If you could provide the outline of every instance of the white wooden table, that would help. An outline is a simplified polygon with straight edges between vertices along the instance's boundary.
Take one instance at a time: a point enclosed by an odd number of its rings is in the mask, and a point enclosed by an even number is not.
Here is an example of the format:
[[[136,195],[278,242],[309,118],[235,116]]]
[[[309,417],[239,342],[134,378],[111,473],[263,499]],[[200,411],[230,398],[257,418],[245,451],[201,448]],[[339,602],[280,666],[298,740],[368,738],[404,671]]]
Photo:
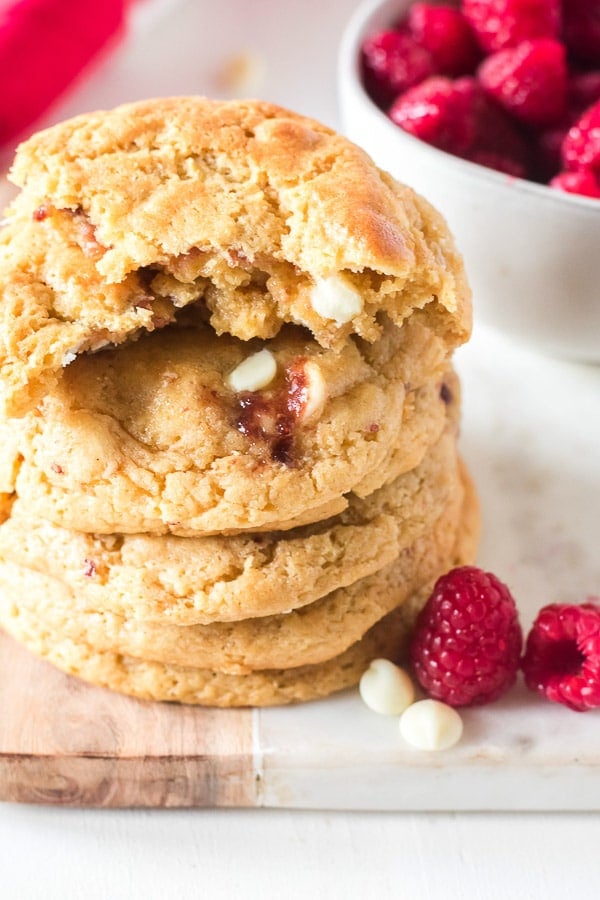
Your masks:
[[[552,900],[573,897],[583,900],[600,896],[600,816],[594,812],[426,812],[418,813],[301,811],[297,810],[87,811],[0,804],[0,897],[4,900],[94,900],[98,898],[316,898],[409,897],[416,900],[505,898]],[[584,392],[593,434],[597,435],[600,407],[600,371],[545,360],[478,328],[472,343],[458,358],[466,395],[462,447],[482,487],[485,531],[481,563],[517,580],[521,589],[576,592],[599,590],[598,582],[590,584],[590,563],[578,565],[576,546],[567,546],[584,521],[594,528],[600,464],[588,451],[598,443],[583,444],[581,459],[566,458],[561,469],[560,416],[553,391],[559,384]],[[136,10],[134,26],[126,43],[51,113],[48,123],[83,110],[157,94],[204,93],[215,96],[258,95],[337,125],[335,89],[335,46],[356,0],[219,0],[147,0]],[[537,502],[560,504],[567,527],[551,555],[542,544],[554,527]],[[540,398],[540,429],[553,422],[553,442],[519,443],[531,430],[531,407]],[[527,520],[511,521],[511,497],[521,496],[520,511],[527,510],[527,491],[538,490]],[[597,733],[586,719],[584,752],[593,755],[594,741],[600,746],[600,716],[595,717]],[[518,388],[518,373],[533,373],[523,399]],[[585,782],[573,776],[573,792],[585,791]],[[565,729],[580,727],[577,717],[566,721]],[[499,429],[495,455],[491,429]],[[504,498],[493,510],[486,500]],[[535,606],[556,598],[535,597]]]

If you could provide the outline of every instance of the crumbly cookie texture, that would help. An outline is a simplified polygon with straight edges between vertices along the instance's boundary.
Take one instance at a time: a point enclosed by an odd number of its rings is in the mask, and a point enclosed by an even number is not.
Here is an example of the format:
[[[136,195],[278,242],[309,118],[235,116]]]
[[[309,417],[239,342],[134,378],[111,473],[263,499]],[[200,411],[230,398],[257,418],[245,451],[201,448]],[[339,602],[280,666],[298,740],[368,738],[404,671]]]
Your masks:
[[[7,631],[37,654],[66,672],[98,685],[146,699],[169,701],[224,707],[277,705],[322,697],[356,684],[370,661],[376,657],[398,658],[406,641],[406,626],[400,615],[402,607],[383,618],[357,643],[340,655],[322,663],[286,669],[257,670],[245,675],[227,674],[208,669],[169,665],[108,651],[99,651],[90,644],[75,642],[42,620],[24,604],[22,594],[9,583],[0,592],[0,622]],[[471,563],[475,558],[478,506],[468,478],[462,520],[450,565]],[[426,586],[411,603],[417,607],[424,603],[429,590]]]
[[[125,618],[95,605],[89,606],[63,582],[9,562],[0,562],[0,586],[9,584],[20,590],[24,604],[63,635],[103,650],[113,651],[169,664],[208,668],[232,674],[244,674],[257,669],[286,668],[322,662],[342,652],[361,638],[372,625],[401,603],[416,589],[448,567],[458,528],[462,493],[457,487],[454,496],[448,501],[442,514],[429,530],[402,551],[393,562],[374,574],[336,590],[319,600],[282,615],[253,618],[231,623],[189,626],[146,623]]]
[[[464,548],[477,548],[480,539],[481,525],[481,517],[478,497],[474,483],[468,470],[463,461],[459,458],[460,475],[464,486],[467,504],[463,512],[460,539]],[[404,632],[408,636],[413,633],[416,620],[421,609],[428,597],[414,594],[403,605],[398,615],[404,626]],[[453,565],[461,565],[473,563],[474,554],[467,554],[463,559],[460,554]]]
[[[0,511],[6,504],[10,505],[12,501],[20,462],[19,440],[19,427],[17,422],[13,420],[4,420],[0,419]]]
[[[13,504],[10,516],[0,527],[0,560],[40,572],[64,583],[84,608],[109,611],[130,619],[164,625],[189,625],[231,621],[290,612],[382,569],[435,524],[458,482],[454,427],[450,425],[419,466],[363,500],[351,495],[347,510],[335,518],[283,532],[222,537],[190,538],[144,535],[97,535],[69,531],[32,516],[20,499]]]
[[[14,487],[32,512],[67,528],[98,533],[171,533],[189,535],[283,529],[335,515],[349,504],[345,495],[368,480],[369,493],[415,465],[443,429],[446,412],[443,383],[446,352],[439,339],[418,323],[409,323],[400,330],[389,324],[376,349],[359,339],[346,341],[340,352],[323,349],[302,330],[289,325],[267,343],[277,365],[277,378],[261,391],[235,393],[226,377],[256,348],[229,336],[217,336],[207,325],[146,335],[127,347],[78,358],[66,371],[59,385],[36,410],[14,423],[19,455]],[[404,431],[413,414],[409,404],[404,415],[405,396],[426,377],[433,386],[429,414]]]
[[[443,219],[427,202],[377,169],[362,150],[321,124],[269,104],[254,101],[220,102],[190,96],[146,101],[77,117],[38,134],[20,146],[10,176],[22,189],[7,211],[9,221],[0,238],[0,289],[3,295],[0,329],[3,334],[0,364],[7,410],[14,414],[36,403],[72,356],[106,341],[116,344],[171,320],[184,305],[201,304],[215,330],[245,339],[274,337],[285,322],[306,326],[323,347],[340,347],[352,332],[372,342],[380,335],[379,315],[384,311],[398,326],[414,314],[424,319],[452,347],[467,339],[470,329],[470,297],[462,263]]]

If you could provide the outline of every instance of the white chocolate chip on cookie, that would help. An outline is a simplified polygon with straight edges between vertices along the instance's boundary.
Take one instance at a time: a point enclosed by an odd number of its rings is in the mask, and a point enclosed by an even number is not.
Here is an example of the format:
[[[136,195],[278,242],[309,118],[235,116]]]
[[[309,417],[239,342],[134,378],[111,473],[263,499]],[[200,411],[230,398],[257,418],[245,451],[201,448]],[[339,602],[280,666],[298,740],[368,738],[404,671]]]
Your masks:
[[[462,735],[463,727],[462,719],[456,710],[448,705],[433,699],[426,699],[413,704],[406,709],[400,719],[400,733],[406,742],[420,749],[431,751],[448,749],[458,743]]]
[[[339,325],[346,324],[363,311],[363,300],[359,292],[342,277],[335,275],[322,279],[318,279],[312,289],[310,300],[312,308],[323,318],[334,320]]]
[[[64,369],[73,362],[77,358],[77,354],[70,350],[64,354],[62,360],[62,365]]]
[[[277,367],[276,361],[272,353],[268,349],[263,349],[242,361],[228,376],[227,383],[230,388],[237,393],[247,391],[256,391],[268,386],[275,376]]]
[[[362,700],[373,711],[387,715],[399,715],[414,701],[414,686],[410,677],[406,672],[387,659],[375,659],[361,677],[359,685],[359,690]]]
[[[326,385],[321,369],[317,363],[309,360],[305,365],[304,370],[307,381],[306,396],[306,402],[302,414],[302,419],[305,423],[316,420],[319,418],[323,410],[327,396]]]

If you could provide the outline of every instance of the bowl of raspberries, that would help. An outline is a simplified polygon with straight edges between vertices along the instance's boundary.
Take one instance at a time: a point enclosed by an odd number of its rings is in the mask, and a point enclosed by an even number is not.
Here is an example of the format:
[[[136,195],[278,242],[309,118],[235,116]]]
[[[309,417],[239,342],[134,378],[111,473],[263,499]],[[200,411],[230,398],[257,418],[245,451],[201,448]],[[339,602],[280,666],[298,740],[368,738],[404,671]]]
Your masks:
[[[367,150],[381,166],[428,198],[446,216],[464,256],[473,290],[476,318],[552,354],[586,362],[600,362],[600,0],[386,0],[359,6],[344,33],[339,56],[339,87],[342,122],[348,136]]]

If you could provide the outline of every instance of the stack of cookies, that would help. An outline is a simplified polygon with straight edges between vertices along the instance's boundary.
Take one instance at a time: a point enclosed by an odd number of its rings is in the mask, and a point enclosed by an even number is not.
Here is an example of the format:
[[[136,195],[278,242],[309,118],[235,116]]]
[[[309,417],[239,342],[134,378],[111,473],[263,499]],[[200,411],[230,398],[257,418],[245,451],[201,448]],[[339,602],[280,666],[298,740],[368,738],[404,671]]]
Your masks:
[[[94,683],[146,698],[220,706],[277,704],[315,698],[356,683],[372,657],[399,654],[410,622],[433,580],[456,563],[473,560],[478,512],[473,489],[456,452],[460,386],[450,364],[453,351],[470,333],[470,299],[460,258],[442,219],[424,200],[380,171],[358,147],[316,122],[264,103],[173,98],[138,103],[73,119],[34,136],[19,149],[11,177],[21,188],[0,231],[0,351],[2,402],[0,466],[0,625],[55,666]]]

